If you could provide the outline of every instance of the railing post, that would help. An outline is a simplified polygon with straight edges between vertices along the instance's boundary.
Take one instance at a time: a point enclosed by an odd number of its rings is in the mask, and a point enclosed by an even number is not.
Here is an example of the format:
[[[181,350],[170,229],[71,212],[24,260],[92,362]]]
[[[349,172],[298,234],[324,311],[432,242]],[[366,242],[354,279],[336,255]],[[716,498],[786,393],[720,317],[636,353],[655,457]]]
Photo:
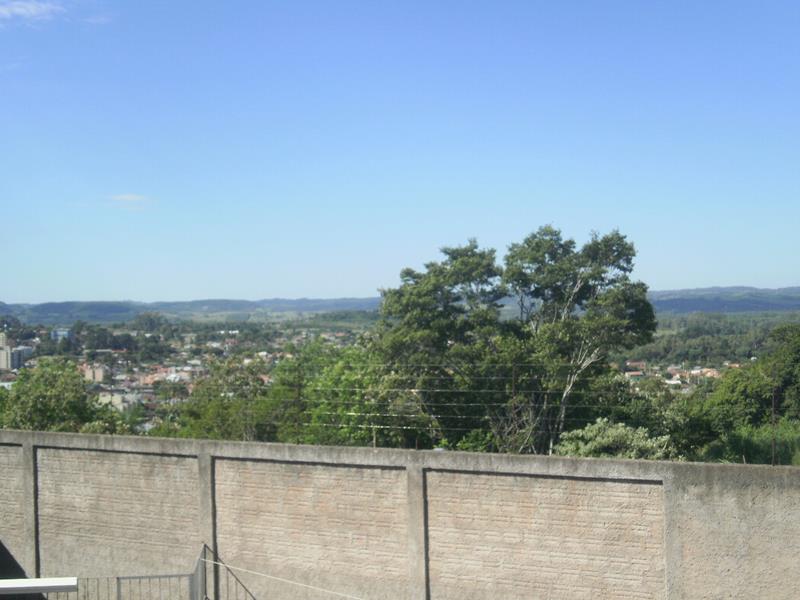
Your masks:
[[[208,575],[207,564],[204,560],[202,563],[202,600],[208,599]]]
[[[191,590],[192,600],[205,600],[207,597],[207,576],[205,558],[206,547],[204,544],[197,561],[193,576],[192,586]]]

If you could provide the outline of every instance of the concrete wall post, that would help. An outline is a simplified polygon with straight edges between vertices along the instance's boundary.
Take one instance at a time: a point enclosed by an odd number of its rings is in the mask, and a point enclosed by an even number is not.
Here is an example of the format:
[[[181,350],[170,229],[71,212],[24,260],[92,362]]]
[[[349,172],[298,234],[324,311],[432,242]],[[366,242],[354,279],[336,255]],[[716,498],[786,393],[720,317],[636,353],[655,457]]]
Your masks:
[[[215,481],[215,465],[213,456],[204,448],[202,442],[197,442],[202,446],[197,455],[198,469],[199,517],[203,542],[213,551],[215,558],[218,554],[216,526]],[[208,596],[213,600],[220,598],[219,587],[219,567],[216,563],[212,565],[204,564],[203,574],[209,569],[213,570],[213,589],[207,591]],[[203,552],[201,558],[211,558],[207,553]]]
[[[682,554],[681,525],[678,519],[677,505],[680,501],[676,485],[674,471],[668,468],[664,472],[662,487],[664,506],[664,549],[665,571],[665,588],[666,600],[680,600],[682,596],[678,584],[682,561]]]
[[[408,539],[409,588],[408,595],[409,600],[428,600],[427,547],[427,526],[424,470],[417,460],[412,457],[406,466],[407,482]]]
[[[30,577],[40,577],[39,552],[38,517],[38,493],[36,448],[30,440],[25,440],[22,445],[23,477],[23,495],[31,501],[25,502],[23,519],[24,525],[24,537],[27,541],[25,555],[19,557],[26,574]]]
[[[214,459],[207,451],[201,450],[198,454],[197,459],[198,465],[199,517],[202,530],[201,531],[202,540],[207,546],[216,552],[215,510],[214,503]]]

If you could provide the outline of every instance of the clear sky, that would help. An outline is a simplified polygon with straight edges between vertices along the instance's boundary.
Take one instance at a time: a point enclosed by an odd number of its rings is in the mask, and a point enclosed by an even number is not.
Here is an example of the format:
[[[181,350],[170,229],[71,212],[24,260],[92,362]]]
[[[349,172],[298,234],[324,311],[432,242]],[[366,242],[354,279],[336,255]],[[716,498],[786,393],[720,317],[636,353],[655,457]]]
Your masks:
[[[440,246],[459,244],[471,237],[500,251],[546,223],[579,240],[619,227],[638,247],[636,275],[655,289],[734,285],[774,287],[800,284],[800,2],[672,1],[388,1],[0,0],[0,299],[4,302],[109,299],[160,300],[231,298],[372,296],[379,288],[397,285],[399,269],[437,259]]]

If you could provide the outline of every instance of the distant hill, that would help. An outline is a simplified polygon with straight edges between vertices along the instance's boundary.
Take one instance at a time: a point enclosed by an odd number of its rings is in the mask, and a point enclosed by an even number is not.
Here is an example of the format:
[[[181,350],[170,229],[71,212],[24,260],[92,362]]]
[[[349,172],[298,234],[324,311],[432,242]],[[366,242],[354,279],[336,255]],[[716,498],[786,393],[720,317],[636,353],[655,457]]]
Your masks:
[[[177,302],[161,302],[145,303],[129,301],[109,302],[56,302],[37,304],[7,304],[0,301],[0,315],[10,314],[28,323],[50,325],[68,325],[78,320],[94,323],[109,323],[129,321],[144,312],[158,312],[173,319],[200,319],[239,320],[288,317],[302,313],[309,314],[343,311],[374,311],[380,307],[380,297],[364,298],[312,299],[284,299],[278,298],[253,301],[242,300],[214,299]],[[696,312],[719,313],[791,311],[800,311],[800,287],[765,289],[749,287],[714,287],[708,288],[650,292],[650,298],[657,312],[678,314]]]
[[[245,320],[253,318],[267,318],[271,315],[286,316],[292,313],[322,313],[342,311],[371,311],[379,309],[380,298],[300,299],[267,299],[255,301],[218,299],[199,300],[179,302],[159,302],[145,303],[129,301],[105,302],[94,301],[80,302],[56,302],[37,304],[10,304],[0,303],[0,315],[10,314],[27,323],[50,325],[68,325],[80,320],[92,323],[110,323],[130,321],[143,312],[157,312],[174,319],[200,319]]]
[[[58,325],[68,325],[80,320],[92,323],[102,323],[121,322],[134,319],[140,312],[144,312],[148,309],[141,308],[137,310],[137,304],[130,302],[52,302],[54,303],[31,304],[11,304],[4,307],[12,309],[9,313],[25,322],[33,324]]]
[[[236,300],[201,300],[182,302],[157,302],[149,304],[147,310],[162,312],[166,314],[185,313],[254,312],[325,312],[355,310],[376,310],[380,303],[380,297],[368,298],[311,299],[307,298],[293,299],[283,299],[279,298],[254,301]]]
[[[768,289],[749,287],[712,287],[695,289],[666,291],[651,291],[649,296],[657,312],[680,313],[702,312],[715,313],[786,311],[800,310],[800,287],[793,287],[774,289]]]

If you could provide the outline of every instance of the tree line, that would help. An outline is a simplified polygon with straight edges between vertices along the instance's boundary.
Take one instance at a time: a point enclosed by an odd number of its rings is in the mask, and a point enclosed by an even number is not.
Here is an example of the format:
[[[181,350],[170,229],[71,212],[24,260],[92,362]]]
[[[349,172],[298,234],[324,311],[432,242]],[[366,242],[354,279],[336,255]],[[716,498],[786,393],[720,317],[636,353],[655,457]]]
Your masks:
[[[317,340],[289,351],[277,365],[237,358],[213,362],[209,376],[196,383],[190,397],[178,403],[161,406],[151,435],[409,448],[442,448],[476,451],[790,463],[800,461],[800,325],[777,326],[764,339],[764,353],[758,360],[688,394],[675,393],[656,379],[632,387],[611,363],[620,353],[653,342],[657,322],[643,283],[631,279],[635,247],[619,232],[592,236],[582,247],[553,227],[543,227],[509,248],[501,262],[493,248],[481,248],[476,241],[442,249],[442,258],[419,269],[402,270],[399,287],[383,290],[380,320],[353,344],[341,349]],[[22,376],[4,401],[6,416],[33,389]],[[20,421],[6,418],[5,426],[22,427]]]

